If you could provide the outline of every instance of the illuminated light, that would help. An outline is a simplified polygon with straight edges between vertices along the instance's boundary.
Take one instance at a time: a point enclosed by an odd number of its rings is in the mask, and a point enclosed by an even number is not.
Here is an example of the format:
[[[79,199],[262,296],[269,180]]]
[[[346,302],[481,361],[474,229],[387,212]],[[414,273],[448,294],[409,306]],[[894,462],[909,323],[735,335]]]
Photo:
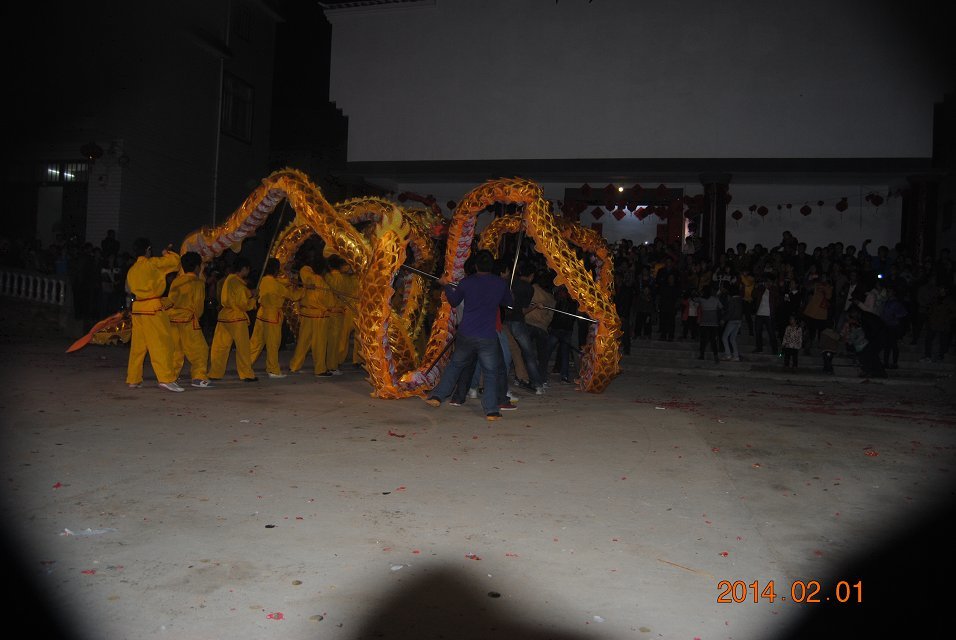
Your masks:
[[[624,188],[619,186],[618,189],[619,192],[623,192],[624,190]]]

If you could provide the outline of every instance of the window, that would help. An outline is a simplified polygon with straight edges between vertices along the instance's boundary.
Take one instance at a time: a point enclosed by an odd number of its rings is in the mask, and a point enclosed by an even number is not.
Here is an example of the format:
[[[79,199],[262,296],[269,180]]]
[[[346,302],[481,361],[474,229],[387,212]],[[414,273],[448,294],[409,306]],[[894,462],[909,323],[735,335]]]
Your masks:
[[[252,142],[252,127],[254,91],[251,85],[226,72],[223,79],[223,93],[221,121],[221,128],[222,132],[246,142]]]
[[[238,2],[235,6],[234,22],[236,35],[243,40],[251,43],[252,37],[252,12],[249,6],[244,2]]]
[[[39,174],[36,181],[44,183],[88,182],[89,176],[89,163],[82,161],[56,161],[54,162],[43,162],[39,167]]]

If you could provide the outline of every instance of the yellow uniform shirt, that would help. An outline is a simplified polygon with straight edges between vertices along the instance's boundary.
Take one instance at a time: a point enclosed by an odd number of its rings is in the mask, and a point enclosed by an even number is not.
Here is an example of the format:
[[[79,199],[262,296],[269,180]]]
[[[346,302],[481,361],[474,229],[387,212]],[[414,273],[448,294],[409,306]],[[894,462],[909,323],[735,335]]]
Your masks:
[[[218,316],[218,322],[248,322],[247,312],[255,308],[256,302],[242,278],[236,274],[229,274],[224,281],[220,295],[221,309]]]
[[[205,283],[194,273],[185,273],[177,276],[170,285],[168,297],[172,306],[168,313],[172,323],[192,323],[194,328],[198,328],[198,322],[205,308]]]
[[[300,306],[300,316],[318,318],[328,317],[331,311],[336,305],[335,299],[326,280],[320,275],[316,274],[311,267],[305,266],[300,271],[300,279],[305,290]]]
[[[260,283],[259,290],[259,309],[257,313],[257,319],[276,324],[282,321],[282,310],[287,300],[299,300],[303,294],[302,289],[296,289],[279,279],[271,275],[264,275]]]
[[[161,257],[150,257],[140,256],[130,268],[127,275],[127,288],[136,297],[131,310],[134,314],[151,315],[164,308],[163,294],[166,289],[166,275],[179,269],[180,255],[171,252]]]

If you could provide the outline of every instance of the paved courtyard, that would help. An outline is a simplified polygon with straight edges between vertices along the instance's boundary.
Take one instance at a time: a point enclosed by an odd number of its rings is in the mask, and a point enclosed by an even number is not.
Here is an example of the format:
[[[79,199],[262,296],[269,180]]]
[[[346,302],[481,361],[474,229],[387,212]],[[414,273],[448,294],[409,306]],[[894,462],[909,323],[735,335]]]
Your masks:
[[[681,639],[827,637],[843,625],[876,638],[889,628],[906,638],[924,624],[946,630],[948,581],[953,568],[952,527],[928,521],[948,515],[953,502],[956,420],[952,380],[906,383],[706,372],[646,371],[637,357],[625,358],[625,372],[601,395],[583,394],[554,381],[545,396],[522,395],[518,409],[494,424],[484,421],[478,401],[432,409],[419,400],[377,400],[359,368],[333,379],[304,375],[240,384],[232,370],[215,389],[170,393],[156,387],[149,368],[144,388],[129,391],[123,383],[127,348],[92,346],[67,356],[68,339],[3,337],[2,417],[3,512],[10,565],[20,576],[9,604],[31,636],[88,639],[339,639],[390,638]]]

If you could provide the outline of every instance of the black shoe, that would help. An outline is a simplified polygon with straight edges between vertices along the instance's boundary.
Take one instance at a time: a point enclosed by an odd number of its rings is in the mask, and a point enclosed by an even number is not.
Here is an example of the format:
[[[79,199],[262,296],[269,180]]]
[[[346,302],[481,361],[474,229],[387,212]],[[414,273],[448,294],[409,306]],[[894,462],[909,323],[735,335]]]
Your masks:
[[[528,382],[524,381],[519,381],[517,386],[528,391],[535,392],[538,390]]]
[[[330,371],[325,371],[325,372],[318,374],[314,374],[318,377],[332,377],[334,374]]]
[[[258,382],[258,378],[257,377],[253,377],[251,378],[243,378],[242,381],[245,382]]]

